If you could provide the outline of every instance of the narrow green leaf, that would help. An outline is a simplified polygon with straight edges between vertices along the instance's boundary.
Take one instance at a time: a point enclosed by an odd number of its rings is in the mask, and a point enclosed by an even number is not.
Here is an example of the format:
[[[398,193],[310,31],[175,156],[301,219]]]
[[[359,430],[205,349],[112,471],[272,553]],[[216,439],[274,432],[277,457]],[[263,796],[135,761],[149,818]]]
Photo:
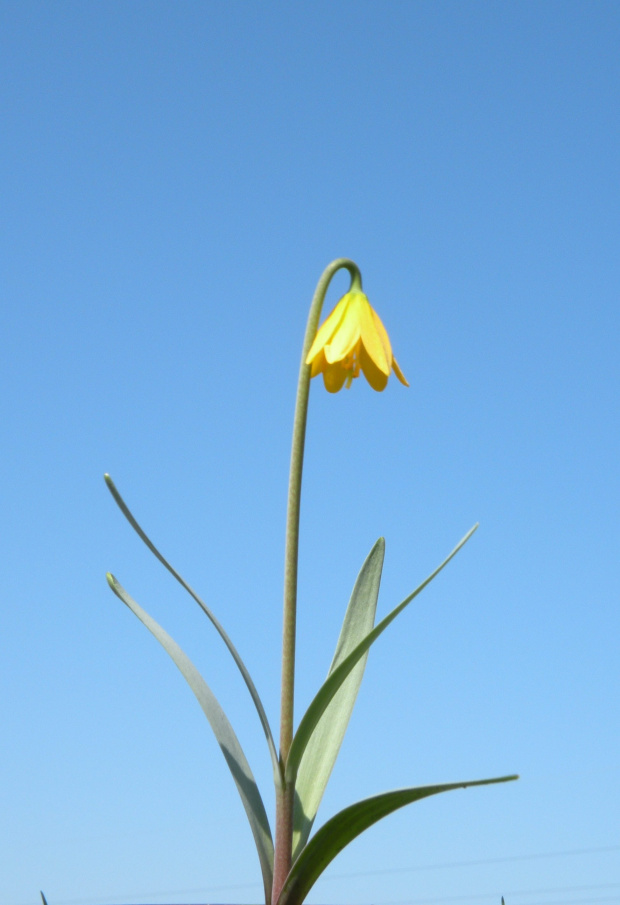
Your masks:
[[[282,784],[282,773],[277,751],[266,713],[259,695],[248,671],[242,659],[222,625],[211,610],[191,587],[163,556],[143,530],[127,506],[116,487],[110,475],[105,474],[104,478],[107,486],[121,511],[141,539],[156,557],[197,603],[212,623],[226,645],[234,660],[242,676],[249,691],[257,711],[269,748],[276,787],[280,788]]]
[[[48,904],[44,895],[42,891],[40,891],[40,894],[42,899],[43,905],[48,905]]]
[[[235,733],[229,721],[215,696],[192,662],[165,630],[141,608],[109,572],[106,578],[113,591],[139,619],[160,643],[172,659],[190,686],[208,720],[220,746],[237,787],[251,827],[261,866],[267,905],[270,901],[273,876],[273,843],[268,818],[255,779]]]
[[[439,573],[466,543],[478,527],[477,523],[464,537],[440,565],[406,598],[380,622],[328,676],[306,711],[293,738],[286,765],[285,775],[287,784],[295,781],[305,749],[323,713],[345,680],[365,653],[388,626],[404,609]]]
[[[516,775],[490,779],[404,789],[380,794],[356,803],[338,813],[319,829],[294,862],[276,905],[300,905],[320,875],[337,855],[355,838],[379,820],[406,805],[430,796],[455,789],[506,782],[517,779]]]
[[[297,778],[293,828],[293,859],[307,842],[317,811],[342,743],[362,680],[368,654],[366,653],[359,661],[327,707],[313,732],[302,758]],[[370,552],[357,578],[347,609],[329,674],[352,652],[373,627],[376,610],[385,550],[385,540],[380,538]]]

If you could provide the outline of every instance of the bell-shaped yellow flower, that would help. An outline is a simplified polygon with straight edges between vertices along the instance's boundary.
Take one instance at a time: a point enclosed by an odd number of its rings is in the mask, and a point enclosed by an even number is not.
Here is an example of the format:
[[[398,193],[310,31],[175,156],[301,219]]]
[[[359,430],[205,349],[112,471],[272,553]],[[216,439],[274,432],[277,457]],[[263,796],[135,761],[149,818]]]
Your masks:
[[[389,337],[378,315],[373,309],[364,293],[355,289],[345,294],[319,329],[306,359],[306,364],[311,365],[311,378],[322,372],[326,389],[332,393],[339,392],[345,383],[348,389],[353,379],[359,376],[361,369],[372,388],[377,391],[385,390],[391,370],[405,386],[409,385],[393,356]]]

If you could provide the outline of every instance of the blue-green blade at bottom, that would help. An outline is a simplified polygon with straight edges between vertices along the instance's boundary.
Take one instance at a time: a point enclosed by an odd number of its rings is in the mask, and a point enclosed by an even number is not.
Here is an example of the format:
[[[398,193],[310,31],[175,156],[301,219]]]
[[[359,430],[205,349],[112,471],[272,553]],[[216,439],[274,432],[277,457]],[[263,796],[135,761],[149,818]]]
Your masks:
[[[276,905],[302,905],[306,896],[316,881],[333,859],[355,838],[379,820],[407,804],[443,792],[462,788],[506,782],[517,779],[516,774],[499,778],[396,790],[380,794],[353,804],[338,813],[324,824],[309,841],[292,866]]]
[[[106,579],[116,595],[137,617],[160,643],[172,659],[190,686],[213,730],[235,782],[250,824],[260,862],[267,905],[270,903],[273,878],[273,843],[268,819],[260,793],[250,767],[235,733],[219,702],[192,662],[178,645],[162,627],[144,611],[109,572]]]

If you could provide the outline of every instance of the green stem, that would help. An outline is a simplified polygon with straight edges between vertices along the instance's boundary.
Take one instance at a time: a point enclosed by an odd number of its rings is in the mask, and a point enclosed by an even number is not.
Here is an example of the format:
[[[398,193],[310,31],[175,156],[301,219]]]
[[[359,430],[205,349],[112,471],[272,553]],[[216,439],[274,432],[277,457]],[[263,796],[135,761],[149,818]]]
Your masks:
[[[288,498],[285,550],[283,635],[280,736],[280,761],[284,772],[293,735],[296,615],[300,506],[303,462],[310,384],[310,366],[306,365],[306,358],[316,334],[323,303],[331,279],[339,269],[346,268],[351,276],[351,285],[361,285],[360,270],[354,262],[340,257],[327,266],[318,283],[309,312],[301,359],[294,420]],[[274,880],[272,901],[275,905],[291,866],[294,793],[294,782],[276,791],[276,836],[274,866]]]

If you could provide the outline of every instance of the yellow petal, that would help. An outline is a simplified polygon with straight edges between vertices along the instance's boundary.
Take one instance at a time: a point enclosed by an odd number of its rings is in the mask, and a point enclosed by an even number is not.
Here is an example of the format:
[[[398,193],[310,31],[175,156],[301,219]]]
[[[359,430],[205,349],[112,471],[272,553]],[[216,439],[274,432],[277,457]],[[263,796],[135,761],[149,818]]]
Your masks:
[[[384,349],[387,361],[390,366],[392,362],[392,352],[390,340],[386,330],[377,312],[371,307],[371,310],[374,324]]]
[[[334,333],[338,328],[346,312],[349,294],[347,293],[337,304],[330,314],[326,319],[317,332],[306,359],[306,364],[310,364],[319,351],[330,341]]]
[[[362,370],[368,382],[373,389],[379,392],[384,390],[388,381],[388,376],[381,370],[377,366],[373,360],[368,354],[364,346],[362,346],[360,356],[360,362]]]
[[[397,362],[394,357],[392,360],[392,366],[395,374],[401,383],[409,388],[409,384],[404,375],[399,367]]]
[[[333,335],[332,339],[325,347],[325,355],[328,363],[342,361],[353,351],[360,338],[361,331],[359,317],[357,298],[350,295],[345,314]]]
[[[391,369],[391,362],[387,359],[385,350],[380,335],[377,330],[373,316],[373,311],[367,299],[364,297],[364,304],[360,306],[359,312],[362,343],[368,355],[373,361],[377,368],[384,373],[387,378]]]
[[[317,355],[313,359],[311,363],[311,378],[315,377],[325,369],[326,363],[324,353],[322,349],[320,349]]]
[[[324,385],[328,392],[332,393],[336,393],[341,390],[350,371],[338,364],[332,364],[326,366],[323,372]]]

